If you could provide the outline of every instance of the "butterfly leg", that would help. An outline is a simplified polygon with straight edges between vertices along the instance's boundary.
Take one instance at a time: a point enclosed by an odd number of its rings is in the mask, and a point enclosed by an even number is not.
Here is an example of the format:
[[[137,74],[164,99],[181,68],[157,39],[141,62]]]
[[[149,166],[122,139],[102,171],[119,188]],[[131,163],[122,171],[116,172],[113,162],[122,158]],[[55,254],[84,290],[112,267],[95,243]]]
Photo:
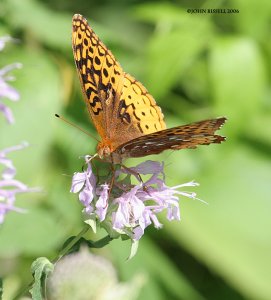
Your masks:
[[[139,173],[129,168],[122,164],[120,164],[123,169],[124,169],[128,172],[133,175],[139,180],[141,184],[145,184],[144,183]]]
[[[122,164],[121,163],[121,167],[122,167],[131,174],[135,176],[139,181],[142,185],[144,191],[148,193],[148,189],[146,188],[149,188],[145,185],[143,180],[140,174],[140,173],[137,172],[127,167]]]
[[[142,185],[142,187],[143,191],[144,191],[151,196],[148,190],[148,186],[146,185],[145,184],[140,174],[140,173],[137,172],[127,167],[122,164],[121,163],[121,167],[122,167],[127,171],[133,175],[139,180]]]
[[[108,198],[110,197],[111,193],[112,190],[115,182],[115,174],[116,170],[113,164],[111,164],[111,169],[112,175],[109,187],[108,194]]]

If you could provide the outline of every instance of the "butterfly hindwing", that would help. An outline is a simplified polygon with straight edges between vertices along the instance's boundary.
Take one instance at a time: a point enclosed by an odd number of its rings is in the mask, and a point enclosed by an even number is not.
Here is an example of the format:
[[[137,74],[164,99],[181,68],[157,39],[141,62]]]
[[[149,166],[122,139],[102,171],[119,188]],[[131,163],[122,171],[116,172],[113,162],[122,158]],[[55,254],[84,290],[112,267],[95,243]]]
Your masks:
[[[172,128],[145,135],[136,139],[134,139],[118,147],[115,152],[122,157],[140,157],[154,154],[158,154],[165,150],[171,149],[173,150],[189,148],[195,148],[199,145],[207,145],[213,143],[220,143],[225,140],[225,137],[214,134],[225,122],[227,118],[221,117],[221,118],[206,120]]]

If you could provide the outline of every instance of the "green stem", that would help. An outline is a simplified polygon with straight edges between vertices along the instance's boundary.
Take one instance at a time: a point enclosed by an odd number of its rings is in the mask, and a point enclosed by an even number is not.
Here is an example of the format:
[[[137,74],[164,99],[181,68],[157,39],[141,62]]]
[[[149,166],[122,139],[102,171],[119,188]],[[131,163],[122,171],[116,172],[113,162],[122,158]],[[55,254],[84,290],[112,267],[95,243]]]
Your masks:
[[[72,247],[78,242],[85,233],[89,230],[90,226],[86,224],[85,225],[79,234],[73,239],[62,249],[58,255],[52,262],[55,263],[59,260],[66,254],[67,254]]]

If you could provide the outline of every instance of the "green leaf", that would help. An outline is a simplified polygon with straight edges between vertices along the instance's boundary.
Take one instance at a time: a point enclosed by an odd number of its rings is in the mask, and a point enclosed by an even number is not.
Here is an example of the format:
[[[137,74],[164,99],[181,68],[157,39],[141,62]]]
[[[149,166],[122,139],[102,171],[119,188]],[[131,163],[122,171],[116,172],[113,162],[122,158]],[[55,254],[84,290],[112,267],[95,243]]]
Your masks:
[[[214,107],[215,112],[219,115],[224,115],[228,117],[230,125],[225,126],[225,131],[230,132],[231,136],[240,135],[240,131],[248,129],[246,125],[248,116],[253,115],[259,112],[263,103],[263,99],[266,87],[266,71],[264,66],[264,62],[262,58],[257,44],[251,39],[240,37],[222,37],[216,39],[216,42],[212,45],[209,64],[213,93]]]
[[[133,13],[134,15],[137,19],[145,21],[156,24],[156,23],[169,24],[176,24],[178,25],[183,24],[188,21],[189,23],[190,15],[186,13],[184,9],[179,6],[173,5],[174,4],[164,2],[160,3],[156,2],[158,3],[147,3],[141,4],[136,6]]]
[[[45,5],[40,2],[32,0],[26,0],[22,1],[18,0],[6,0],[6,8],[8,12],[8,17],[7,21],[14,27],[19,28],[23,28],[31,38],[45,43],[50,46],[58,48],[63,50],[71,48],[71,44],[70,40],[71,34],[71,20],[72,14],[60,14],[54,11],[48,9]]]
[[[180,80],[180,77],[184,75],[188,67],[197,59],[200,52],[206,47],[206,43],[210,38],[211,32],[206,18],[200,22],[188,22],[181,26],[165,28],[166,29],[157,30],[152,37],[148,46],[148,65],[146,81],[146,85],[155,97],[161,97],[168,93],[169,89]]]
[[[92,215],[86,215],[87,219],[84,220],[84,222],[90,226],[94,233],[98,232],[97,231],[97,222],[96,217],[93,213]]]
[[[84,238],[82,237],[79,239],[74,243],[73,244],[74,240],[75,242],[76,236],[71,236],[65,241],[61,249],[60,250],[61,256],[63,252],[63,256],[66,255],[70,254],[74,252],[78,252],[79,251],[81,246],[83,245],[87,245],[90,247],[92,243]]]
[[[32,273],[34,277],[34,282],[32,287],[30,290],[30,292],[34,300],[42,300],[43,298],[43,288],[45,285],[46,280],[49,274],[53,272],[54,267],[52,263],[46,258],[44,257],[40,257],[33,262],[31,268]]]
[[[92,242],[92,248],[102,248],[107,245],[112,241],[112,238],[109,235],[105,236],[106,237],[100,239],[100,240]]]
[[[180,77],[184,76],[186,71],[197,58],[199,54],[206,46],[212,35],[211,24],[207,18],[194,18],[189,15],[186,10],[178,6],[167,3],[149,3],[137,6],[135,13],[138,19],[155,23],[156,27],[154,32],[147,47],[147,71],[145,83],[155,98],[162,97],[169,92],[170,88],[180,81]]]
[[[109,244],[112,240],[112,238],[108,235],[96,241],[88,240],[82,237],[79,239],[74,243],[73,242],[76,238],[78,236],[73,236],[67,239],[64,243],[62,247],[60,252],[62,252],[64,256],[65,255],[75,252],[79,251],[82,246],[86,245],[90,248],[102,248]],[[63,253],[63,250],[65,250],[65,253]],[[70,245],[70,246],[68,249],[67,247]]]
[[[131,249],[130,254],[127,260],[131,260],[136,254],[138,250],[139,242],[140,241],[132,241],[131,244]]]
[[[240,12],[235,19],[236,28],[244,34],[246,34],[252,37],[256,40],[260,40],[264,42],[268,39],[270,35],[270,31],[269,24],[270,19],[271,3],[269,0],[253,1],[246,2],[242,0],[234,0],[232,2],[236,8],[238,8]],[[255,14],[261,17],[255,17]]]

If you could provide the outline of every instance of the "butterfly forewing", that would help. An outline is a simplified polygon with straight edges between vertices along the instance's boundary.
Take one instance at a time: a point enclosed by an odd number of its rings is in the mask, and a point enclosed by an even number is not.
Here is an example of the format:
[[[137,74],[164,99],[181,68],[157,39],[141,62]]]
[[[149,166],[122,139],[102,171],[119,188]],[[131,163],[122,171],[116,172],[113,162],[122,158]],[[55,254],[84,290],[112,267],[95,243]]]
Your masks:
[[[113,150],[120,145],[134,138],[166,128],[161,109],[143,85],[129,74],[124,72],[120,65],[106,46],[102,43],[83,17],[77,14],[73,18],[73,31],[72,40],[74,57],[83,91],[90,115],[96,128],[102,139],[102,142],[106,142]]]
[[[120,156],[125,157],[140,157],[154,154],[158,154],[165,150],[170,149],[175,150],[189,148],[195,148],[199,145],[208,145],[212,143],[220,143],[225,140],[225,137],[215,134],[215,131],[219,129],[223,125],[227,118],[221,118],[206,120],[172,128],[145,135],[136,139],[134,139],[118,147],[115,152]]]
[[[123,84],[123,70],[112,54],[100,40],[82,16],[77,14],[73,18],[73,26],[72,41],[74,57],[80,81],[90,115],[97,130],[101,137],[105,138],[108,125],[108,122],[112,120],[108,114],[108,106],[110,111],[114,106],[114,101],[117,97],[115,96],[120,93],[121,88]],[[106,101],[111,101],[110,105]]]

